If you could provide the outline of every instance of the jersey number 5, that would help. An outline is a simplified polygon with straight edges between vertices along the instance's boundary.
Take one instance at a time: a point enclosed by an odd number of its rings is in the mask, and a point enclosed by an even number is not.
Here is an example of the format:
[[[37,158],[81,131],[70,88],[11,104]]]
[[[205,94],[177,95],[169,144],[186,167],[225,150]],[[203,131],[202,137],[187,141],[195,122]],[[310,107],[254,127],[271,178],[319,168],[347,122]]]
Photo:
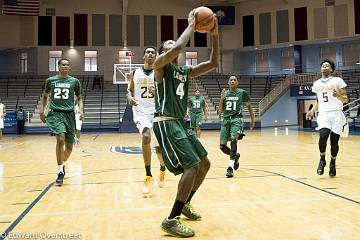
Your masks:
[[[328,102],[329,100],[327,94],[327,92],[323,92],[322,94],[323,96],[323,100],[324,98],[323,102]]]
[[[55,88],[54,91],[54,99],[68,99],[69,97],[69,89],[67,89]]]

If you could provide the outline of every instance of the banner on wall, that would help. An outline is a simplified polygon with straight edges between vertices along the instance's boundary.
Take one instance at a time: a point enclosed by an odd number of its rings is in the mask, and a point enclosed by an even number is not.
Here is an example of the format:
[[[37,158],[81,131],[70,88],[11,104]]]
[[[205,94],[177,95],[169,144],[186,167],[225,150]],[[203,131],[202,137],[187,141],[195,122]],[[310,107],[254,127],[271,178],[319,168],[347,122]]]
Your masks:
[[[306,96],[315,96],[315,94],[316,93],[312,92],[312,84],[307,84],[305,85],[291,85],[290,88],[290,95],[291,97]]]
[[[235,25],[235,6],[206,6],[209,8],[215,13],[218,19],[218,24],[221,25]]]

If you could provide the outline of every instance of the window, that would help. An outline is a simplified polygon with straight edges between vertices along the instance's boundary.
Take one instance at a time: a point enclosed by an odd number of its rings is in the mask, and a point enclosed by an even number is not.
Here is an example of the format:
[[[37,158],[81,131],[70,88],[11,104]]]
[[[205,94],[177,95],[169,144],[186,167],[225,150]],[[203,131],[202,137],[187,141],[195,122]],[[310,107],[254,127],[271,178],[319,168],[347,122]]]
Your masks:
[[[325,47],[321,47],[320,57],[320,61],[321,63],[324,59],[328,59],[332,61],[336,64],[337,63],[336,60],[336,47],[334,46],[323,46]]]
[[[97,71],[97,51],[85,51],[85,71]]]
[[[27,55],[28,57],[27,53],[21,53],[20,58],[20,72],[21,74],[26,73],[27,73],[28,69],[27,68],[28,61],[27,60]]]
[[[256,55],[256,72],[267,72],[269,71],[268,54],[269,56],[268,52],[264,51],[262,52],[258,52]]]
[[[286,48],[288,49],[283,49],[281,52],[281,66],[282,70],[287,70],[287,71],[296,69],[295,68],[294,53],[294,52],[293,48]]]
[[[189,66],[193,66],[197,65],[197,52],[186,52],[186,65]]]
[[[343,46],[343,56],[344,66],[354,66],[356,63],[360,61],[360,44],[347,44]]]
[[[58,62],[62,57],[62,51],[49,51],[49,71],[52,72],[59,71],[58,66]]]

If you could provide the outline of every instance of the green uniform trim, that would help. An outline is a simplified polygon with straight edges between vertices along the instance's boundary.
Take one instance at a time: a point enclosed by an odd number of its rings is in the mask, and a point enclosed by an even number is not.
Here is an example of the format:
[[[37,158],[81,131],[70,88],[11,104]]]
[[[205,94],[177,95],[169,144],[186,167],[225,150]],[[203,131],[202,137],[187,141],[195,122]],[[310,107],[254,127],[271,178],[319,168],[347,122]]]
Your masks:
[[[176,175],[183,173],[184,169],[187,169],[192,167],[199,163],[201,158],[207,156],[207,152],[198,139],[191,130],[186,128],[184,121],[179,119],[180,120],[170,120],[166,121],[154,122],[153,130],[158,141],[164,161],[165,165],[169,171]]]

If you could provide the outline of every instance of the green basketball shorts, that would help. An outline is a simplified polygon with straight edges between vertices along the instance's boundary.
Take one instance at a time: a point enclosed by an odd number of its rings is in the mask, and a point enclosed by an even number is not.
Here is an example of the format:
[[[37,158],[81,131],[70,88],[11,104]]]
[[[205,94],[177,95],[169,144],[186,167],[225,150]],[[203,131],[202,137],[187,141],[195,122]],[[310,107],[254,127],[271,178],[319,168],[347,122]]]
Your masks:
[[[48,114],[46,118],[46,122],[51,131],[55,134],[65,133],[65,141],[68,143],[72,144],[74,141],[74,139],[76,131],[76,126],[75,115],[74,111],[70,112],[65,112],[61,111],[51,110]]]
[[[190,129],[187,129],[183,120],[174,119],[176,120],[169,120],[154,122],[153,126],[153,130],[158,141],[164,161],[166,166],[169,171],[176,175],[183,173],[184,169],[187,169],[192,167],[199,163],[201,158],[207,156],[207,152],[198,139]]]
[[[239,135],[243,133],[244,132],[243,123],[243,119],[239,117],[234,117],[236,118],[224,118],[221,125],[220,138],[221,141],[228,141],[232,138],[238,139]]]

